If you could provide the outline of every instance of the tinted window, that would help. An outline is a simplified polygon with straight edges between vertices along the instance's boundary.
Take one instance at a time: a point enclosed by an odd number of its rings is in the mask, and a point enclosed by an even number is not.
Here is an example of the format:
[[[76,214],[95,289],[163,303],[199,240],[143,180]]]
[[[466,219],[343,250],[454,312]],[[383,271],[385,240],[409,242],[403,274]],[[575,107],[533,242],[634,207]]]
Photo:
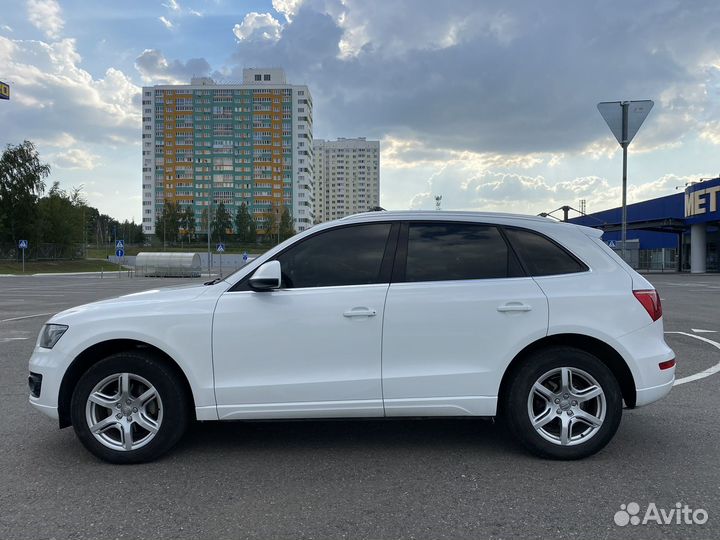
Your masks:
[[[520,275],[518,265],[497,228],[492,226],[458,223],[414,223],[409,226],[405,281],[415,282],[424,281],[455,280],[501,278]]]
[[[522,229],[509,229],[504,229],[511,243],[532,276],[539,276],[572,273],[585,271],[587,268],[561,247],[543,236],[534,232]]]
[[[277,258],[281,263],[283,278],[283,287],[296,288],[367,284],[378,282],[384,252],[391,225],[381,223],[347,227],[332,230],[318,234],[290,248]]]

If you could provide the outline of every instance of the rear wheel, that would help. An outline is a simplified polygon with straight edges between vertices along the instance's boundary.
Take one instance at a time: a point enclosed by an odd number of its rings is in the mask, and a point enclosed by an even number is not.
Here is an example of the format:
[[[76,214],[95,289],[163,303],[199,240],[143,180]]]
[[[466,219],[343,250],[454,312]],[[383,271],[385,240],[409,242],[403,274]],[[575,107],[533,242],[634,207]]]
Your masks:
[[[72,424],[78,437],[87,449],[102,459],[114,463],[137,463],[153,460],[169,450],[182,436],[188,423],[189,411],[187,396],[182,383],[169,367],[145,352],[129,351],[110,356],[94,365],[80,378],[72,396],[71,407]]]
[[[622,397],[618,383],[611,371],[599,358],[582,350],[568,347],[553,347],[533,353],[514,374],[502,403],[502,410],[511,432],[528,449],[539,456],[557,459],[579,459],[594,454],[607,445],[617,431],[622,413]]]

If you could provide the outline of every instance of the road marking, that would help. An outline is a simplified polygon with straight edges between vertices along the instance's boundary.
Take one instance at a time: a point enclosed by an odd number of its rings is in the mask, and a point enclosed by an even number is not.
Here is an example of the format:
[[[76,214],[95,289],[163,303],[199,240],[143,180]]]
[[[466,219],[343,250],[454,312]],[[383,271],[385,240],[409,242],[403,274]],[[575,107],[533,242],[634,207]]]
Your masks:
[[[701,329],[691,328],[691,331],[695,333],[715,333],[718,331],[713,330],[709,330]]]
[[[39,317],[49,315],[51,315],[51,313],[40,313],[42,314],[37,314],[25,316],[11,318],[0,320],[0,322],[7,322],[21,320],[31,318]]]
[[[9,341],[25,340],[30,339],[27,337],[13,337],[9,338],[0,338],[0,343],[11,342]]]
[[[705,378],[715,373],[720,372],[720,362],[715,365],[701,372],[680,379],[676,379],[673,385],[674,386]],[[715,347],[720,350],[720,343],[701,336],[679,331],[667,331],[666,334],[680,334],[703,341]]]

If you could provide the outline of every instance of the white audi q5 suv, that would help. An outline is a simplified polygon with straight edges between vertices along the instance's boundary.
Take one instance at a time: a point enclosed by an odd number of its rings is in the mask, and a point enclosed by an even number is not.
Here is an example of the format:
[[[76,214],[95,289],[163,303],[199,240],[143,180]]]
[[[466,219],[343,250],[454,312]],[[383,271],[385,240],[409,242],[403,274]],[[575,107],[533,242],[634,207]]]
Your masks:
[[[113,463],[150,461],[169,450],[181,437],[190,421],[299,418],[416,417],[459,416],[500,417],[523,445],[540,457],[578,459],[600,451],[617,431],[623,408],[643,406],[666,395],[674,384],[675,354],[664,342],[661,300],[651,284],[629,267],[603,243],[597,230],[535,217],[486,213],[381,211],[357,215],[316,226],[284,242],[226,278],[195,285],[151,290],[76,307],[53,316],[42,329],[30,361],[30,403],[65,427],[72,424],[81,442],[94,454]]]

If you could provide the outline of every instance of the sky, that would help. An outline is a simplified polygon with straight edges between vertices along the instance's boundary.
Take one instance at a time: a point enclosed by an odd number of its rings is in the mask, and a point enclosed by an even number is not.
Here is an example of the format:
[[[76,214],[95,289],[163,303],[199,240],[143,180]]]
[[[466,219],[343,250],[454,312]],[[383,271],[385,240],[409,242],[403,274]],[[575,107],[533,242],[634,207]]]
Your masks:
[[[48,182],[59,181],[64,188],[82,186],[90,204],[119,219],[141,220],[141,86],[188,82],[191,76],[210,76],[219,82],[239,82],[245,67],[283,67],[291,84],[308,84],[314,100],[314,138],[361,137],[381,141],[381,205],[388,209],[432,209],[439,194],[444,210],[482,210],[537,214],[586,200],[588,213],[617,206],[621,199],[622,151],[595,107],[601,101],[652,99],[656,104],[629,148],[629,202],[676,193],[688,182],[719,175],[720,167],[720,3],[715,0],[584,0],[135,0],[0,0],[0,80],[11,85],[11,101],[0,101],[0,146],[33,140],[53,170]]]

